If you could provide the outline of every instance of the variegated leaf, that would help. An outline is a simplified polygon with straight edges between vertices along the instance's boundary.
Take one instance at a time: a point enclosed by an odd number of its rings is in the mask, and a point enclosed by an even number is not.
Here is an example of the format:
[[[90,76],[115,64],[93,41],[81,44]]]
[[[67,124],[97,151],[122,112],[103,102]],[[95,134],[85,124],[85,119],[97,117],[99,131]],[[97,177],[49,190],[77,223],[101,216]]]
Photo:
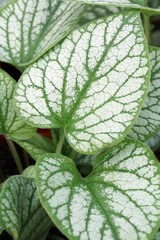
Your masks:
[[[157,132],[157,133],[145,142],[145,144],[149,147],[154,151],[158,149],[159,147],[160,149],[160,131]]]
[[[45,240],[49,230],[52,224],[48,216],[42,207],[38,197],[35,181],[34,179],[27,178],[23,176],[13,176],[6,181],[1,193],[0,198],[0,221],[2,221],[4,228],[8,233],[12,235],[14,240]]]
[[[7,73],[0,69],[0,134],[4,134],[8,136],[11,136],[15,138],[24,139],[29,138],[35,133],[36,129],[32,127],[22,120],[22,119],[17,116],[13,102],[13,95],[16,84],[16,81],[10,77]]]
[[[120,141],[127,135],[141,108],[145,99],[149,85],[150,69],[148,51],[138,11],[128,11],[119,14],[97,20],[86,25],[74,31],[61,43],[47,53],[25,71],[20,80],[15,95],[15,102],[18,114],[32,125],[44,128],[57,127],[63,127],[70,145],[76,150],[82,153],[96,153],[105,147],[110,146]]]
[[[132,140],[126,140],[98,156],[94,162],[94,168],[92,173],[87,178],[83,179],[78,172],[74,163],[72,160],[59,154],[51,154],[45,155],[38,160],[36,168],[36,176],[39,194],[42,204],[52,220],[60,230],[69,240],[124,240],[128,239],[133,240],[141,239],[145,240],[152,239],[158,230],[160,223],[160,166],[151,150],[140,142]]]
[[[7,6],[0,11],[0,60],[2,61],[11,63],[19,66],[28,64],[32,62],[53,46],[68,34],[68,33],[77,22],[87,6],[75,3],[64,2],[60,0],[16,0],[11,2]]]
[[[159,129],[160,131],[160,48],[156,48],[150,47],[149,49],[151,65],[151,75],[150,86],[148,94],[146,99],[139,116],[136,121],[134,125],[129,133],[128,138],[138,139],[139,140],[144,142],[145,141],[155,134]]]

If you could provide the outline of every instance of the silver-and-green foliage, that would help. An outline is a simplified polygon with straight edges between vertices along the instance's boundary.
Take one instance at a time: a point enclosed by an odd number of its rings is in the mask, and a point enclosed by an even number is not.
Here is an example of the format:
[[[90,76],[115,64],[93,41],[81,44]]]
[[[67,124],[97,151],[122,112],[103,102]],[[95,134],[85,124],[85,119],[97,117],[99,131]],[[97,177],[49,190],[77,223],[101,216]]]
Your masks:
[[[58,0],[16,0],[12,0],[9,4],[0,11],[0,60],[2,61],[11,63],[18,66],[23,65],[27,65],[32,62],[54,45],[67,35],[68,33],[77,22],[85,9],[85,5],[74,3],[65,2]]]
[[[149,47],[150,58],[151,66],[151,73],[150,86],[148,94],[144,104],[138,117],[134,125],[129,133],[128,137],[132,138],[137,139],[144,142],[145,141],[155,134],[159,129],[160,131],[160,48],[157,48]]]
[[[72,147],[79,152],[92,154],[98,152],[105,147],[110,146],[122,140],[128,133],[137,117],[145,99],[149,86],[150,68],[148,50],[141,23],[139,11],[127,11],[94,21],[74,31],[62,42],[48,52],[26,70],[20,80],[15,95],[15,102],[18,113],[22,119],[27,120],[31,125],[44,128],[57,127],[64,128],[67,139]]]
[[[11,1],[12,0],[1,0],[0,3],[0,8],[4,7],[5,5]]]
[[[0,221],[7,232],[12,235],[14,240],[45,240],[49,230],[52,225],[52,223],[41,205],[37,192],[35,181],[34,179],[29,178],[22,176],[13,176],[6,181],[3,187],[2,191],[0,195]]]
[[[41,157],[36,164],[36,176],[39,195],[43,206],[53,221],[61,231],[64,234],[71,240],[95,240],[99,239],[106,240],[123,240],[130,239],[134,240],[141,239],[152,239],[157,231],[160,223],[160,167],[151,150],[140,142],[132,140],[126,140],[105,152],[95,158],[94,162],[93,171],[87,178],[83,179],[78,172],[74,163],[72,160],[59,154],[48,154]]]
[[[25,122],[20,118],[17,116],[14,105],[13,100],[13,95],[16,84],[16,81],[10,77],[7,73],[0,69],[0,134],[2,134],[16,138],[21,139],[25,139],[29,138],[34,134],[36,129],[32,127]]]

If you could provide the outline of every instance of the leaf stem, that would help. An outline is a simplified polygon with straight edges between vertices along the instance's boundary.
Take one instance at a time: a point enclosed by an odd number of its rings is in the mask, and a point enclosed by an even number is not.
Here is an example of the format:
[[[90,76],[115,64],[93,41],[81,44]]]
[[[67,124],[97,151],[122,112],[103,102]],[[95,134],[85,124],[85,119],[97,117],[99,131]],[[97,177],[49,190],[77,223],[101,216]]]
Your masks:
[[[58,144],[57,140],[57,137],[53,128],[51,128],[52,141],[55,147],[57,147],[57,142]]]
[[[65,134],[64,130],[62,130],[59,141],[57,146],[56,153],[61,153],[62,148],[65,138]]]
[[[149,44],[150,38],[150,26],[149,15],[148,15],[144,13],[143,16],[144,14],[144,23],[145,33],[147,41],[148,45]]]
[[[73,150],[70,156],[71,159],[74,160],[77,153],[75,150]]]
[[[18,170],[20,174],[23,172],[23,168],[18,154],[13,142],[10,138],[9,140],[5,135],[6,140],[11,151],[17,166]]]

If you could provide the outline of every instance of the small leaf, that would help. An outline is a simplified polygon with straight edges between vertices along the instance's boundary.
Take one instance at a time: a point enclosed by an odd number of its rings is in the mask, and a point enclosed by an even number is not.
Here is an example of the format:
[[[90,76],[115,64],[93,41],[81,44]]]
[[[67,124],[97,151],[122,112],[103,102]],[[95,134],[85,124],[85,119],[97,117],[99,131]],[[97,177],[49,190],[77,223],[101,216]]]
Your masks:
[[[87,178],[83,179],[78,172],[74,163],[72,160],[59,154],[51,154],[45,155],[38,160],[36,168],[36,176],[39,194],[42,204],[52,220],[60,230],[69,240],[95,240],[99,239],[104,240],[123,240],[130,239],[134,240],[141,239],[152,239],[157,231],[160,224],[160,167],[158,162],[152,152],[145,145],[140,142],[132,140],[126,140],[98,156],[94,162],[94,170]]]
[[[146,99],[139,116],[136,121],[134,125],[128,135],[128,138],[131,138],[139,140],[144,142],[145,141],[155,134],[159,129],[160,131],[160,48],[156,48],[150,47],[149,49],[151,65],[151,75],[150,86],[148,94]]]
[[[14,0],[16,1],[11,1],[9,5],[8,5],[0,11],[0,60],[2,61],[11,63],[19,66],[29,64],[38,58],[68,34],[68,33],[77,22],[87,6],[75,3],[68,3],[58,0]]]
[[[36,160],[43,155],[47,153],[53,153],[55,152],[55,148],[52,142],[52,140],[46,137],[39,135],[41,134],[36,133],[32,138],[25,140],[11,139],[13,140],[23,148],[31,155],[34,160]]]
[[[63,128],[66,132],[67,139],[72,147],[77,151],[83,153],[93,154],[108,146],[111,146],[121,140],[127,135],[141,108],[145,99],[149,85],[150,69],[148,51],[141,24],[140,16],[138,11],[126,12],[97,20],[86,25],[74,31],[61,43],[41,57],[41,58],[26,70],[22,76],[15,93],[15,102],[18,114],[24,119],[32,125],[44,128],[56,127]]]
[[[69,1],[76,3],[80,3],[91,4],[100,5],[113,6],[129,8],[134,9],[139,9],[144,12],[148,14],[160,14],[160,10],[152,8],[146,7],[146,0],[65,0],[66,2]]]
[[[30,126],[17,116],[13,102],[13,93],[16,85],[16,81],[10,77],[7,73],[0,69],[0,134],[3,134],[11,136],[15,138],[24,139],[29,138],[35,133],[36,129]]]
[[[45,240],[49,230],[52,224],[48,216],[42,207],[40,202],[38,196],[36,189],[35,180],[21,176],[13,176],[7,180],[3,188],[2,192],[0,196],[0,219],[2,222],[6,231],[13,236],[14,240]]]
[[[95,159],[96,155],[90,155],[76,154],[76,156],[74,160],[77,167],[80,173],[84,175],[82,176],[86,176],[90,173],[91,173],[93,166],[93,160]]]
[[[158,131],[154,136],[146,141],[145,144],[154,151],[158,149],[159,147],[160,149],[160,131]]]
[[[35,178],[36,177],[35,174],[35,166],[33,165],[28,167],[22,172],[23,177],[24,176],[30,178]]]
[[[160,232],[158,232],[155,237],[154,240],[160,240]]]
[[[12,0],[0,0],[0,8],[4,7],[5,5],[11,1]]]
[[[0,219],[0,233],[1,235],[4,230],[4,227],[3,227]],[[0,183],[0,195],[1,193],[2,187]]]

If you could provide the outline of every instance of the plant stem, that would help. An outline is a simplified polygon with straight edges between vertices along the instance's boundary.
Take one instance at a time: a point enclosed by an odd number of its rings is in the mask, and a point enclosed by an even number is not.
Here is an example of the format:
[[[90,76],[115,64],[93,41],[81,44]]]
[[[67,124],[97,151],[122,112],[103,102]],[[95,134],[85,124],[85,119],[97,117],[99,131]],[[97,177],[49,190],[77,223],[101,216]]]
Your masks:
[[[30,165],[29,160],[28,154],[23,148],[23,153],[25,165],[25,167],[28,167]]]
[[[8,139],[5,135],[6,140],[8,144],[8,146],[9,146],[15,161],[19,172],[21,174],[23,172],[23,168],[18,154],[16,149],[12,140]]]
[[[57,146],[56,153],[61,153],[62,148],[65,138],[65,134],[64,130],[62,130],[59,141]]]
[[[148,45],[149,44],[150,38],[150,26],[149,15],[148,15],[144,13],[143,16],[144,14],[144,23],[145,33],[147,41]]]
[[[75,150],[73,150],[70,156],[71,159],[74,160],[77,153]]]
[[[51,128],[52,141],[55,147],[57,147],[57,137],[53,128]]]

